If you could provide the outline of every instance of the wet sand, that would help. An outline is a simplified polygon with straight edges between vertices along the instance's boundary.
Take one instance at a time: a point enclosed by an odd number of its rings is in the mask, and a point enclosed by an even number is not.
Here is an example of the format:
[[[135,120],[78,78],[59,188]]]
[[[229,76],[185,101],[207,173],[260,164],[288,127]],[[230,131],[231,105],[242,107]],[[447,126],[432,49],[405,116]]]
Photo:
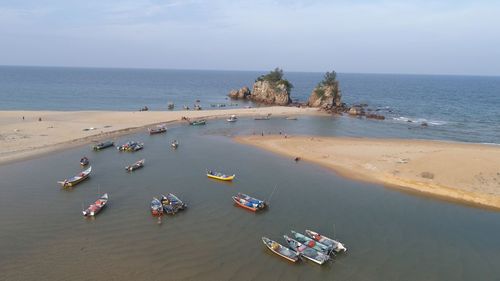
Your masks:
[[[142,112],[134,111],[127,112],[105,111],[72,111],[68,112],[56,111],[0,111],[0,164],[33,157],[60,149],[64,149],[76,146],[143,130],[147,126],[151,126],[155,124],[169,124],[182,121],[182,116],[193,119],[200,118],[224,118],[234,114],[238,116],[257,116],[269,114],[273,116],[304,115],[315,115],[320,113],[315,109],[291,107],[263,107],[259,108],[189,111],[146,111]]]
[[[401,187],[428,195],[500,209],[500,146],[434,141],[391,139],[380,139],[300,136],[281,136],[272,135],[264,137],[260,136],[241,136],[234,138],[240,143],[247,144],[287,156],[291,158],[299,157],[304,160],[316,163],[332,169],[347,177],[394,186]]]

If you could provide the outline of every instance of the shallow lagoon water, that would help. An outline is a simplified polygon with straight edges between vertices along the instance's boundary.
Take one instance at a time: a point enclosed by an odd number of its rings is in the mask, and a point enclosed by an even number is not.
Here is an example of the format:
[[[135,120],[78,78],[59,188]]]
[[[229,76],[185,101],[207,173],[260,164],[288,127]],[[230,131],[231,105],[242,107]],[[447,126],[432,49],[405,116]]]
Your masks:
[[[116,139],[117,144],[136,139],[145,142],[145,150],[134,153],[121,153],[112,148],[93,153],[88,146],[56,153],[40,158],[0,167],[0,280],[88,280],[96,276],[118,280],[304,280],[496,280],[500,275],[500,226],[499,213],[409,194],[377,185],[348,180],[318,166],[303,162],[296,163],[290,159],[233,142],[227,135],[273,132],[356,136],[357,119],[342,118],[338,119],[303,117],[296,121],[273,119],[269,121],[240,120],[234,124],[218,121],[209,121],[208,125],[198,127],[178,126],[161,135],[136,134]],[[302,232],[306,227],[337,238],[347,244],[349,252],[337,256],[333,262],[320,266],[307,261],[292,264],[271,253],[259,239],[265,236],[283,243],[282,235],[293,229]],[[149,214],[149,203],[152,197],[171,191],[190,204],[189,209],[175,216],[164,216],[161,224]],[[276,186],[269,210],[255,214],[233,205],[231,195],[242,192],[267,200]],[[91,178],[69,190],[62,190],[55,182],[81,171],[78,161],[84,154],[90,158],[93,169]],[[97,198],[98,191],[110,193],[110,204],[94,219],[86,219],[81,215],[82,203],[86,206]],[[207,168],[237,173],[234,183],[224,183],[207,179],[204,173]],[[129,174],[124,171],[124,166],[146,157],[145,168]],[[391,136],[391,131],[379,129],[375,122],[370,131],[363,131],[363,135],[379,137]],[[172,150],[169,144],[174,138],[180,141],[179,150]]]

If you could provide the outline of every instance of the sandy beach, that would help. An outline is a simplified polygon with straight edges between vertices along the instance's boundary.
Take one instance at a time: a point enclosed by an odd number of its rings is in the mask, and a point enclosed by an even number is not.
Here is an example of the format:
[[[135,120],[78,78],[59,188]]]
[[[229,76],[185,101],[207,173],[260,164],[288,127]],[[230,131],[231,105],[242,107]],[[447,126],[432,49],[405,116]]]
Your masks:
[[[146,127],[156,124],[171,124],[175,122],[182,122],[182,116],[193,119],[200,118],[223,118],[234,114],[238,116],[257,116],[270,114],[274,116],[311,115],[320,114],[317,110],[308,108],[286,107],[262,107],[258,108],[246,108],[218,110],[184,111],[129,111],[125,112],[107,111],[0,111],[0,164],[29,158],[56,150],[68,148],[142,130]]]
[[[450,200],[480,205],[500,209],[500,146],[419,140],[382,139],[349,138],[300,136],[258,136],[241,136],[234,139],[240,143],[251,145],[286,156],[292,159],[296,157],[330,168],[344,176],[360,180],[380,183]]]

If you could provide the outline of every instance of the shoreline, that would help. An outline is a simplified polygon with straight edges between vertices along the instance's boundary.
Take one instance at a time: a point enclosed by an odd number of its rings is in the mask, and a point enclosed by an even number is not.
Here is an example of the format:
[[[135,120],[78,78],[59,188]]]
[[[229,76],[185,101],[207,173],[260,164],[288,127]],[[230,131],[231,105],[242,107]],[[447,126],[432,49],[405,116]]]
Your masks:
[[[194,119],[215,119],[226,118],[233,114],[242,117],[248,117],[264,115],[270,113],[274,116],[317,115],[325,115],[316,109],[291,107],[272,106],[272,107],[204,110],[196,111],[146,111],[142,112],[136,111],[22,111],[18,110],[8,111],[0,111],[0,166],[42,156],[52,152],[65,150],[110,138],[115,138],[139,132],[150,126],[154,126],[159,124],[176,125],[185,122],[182,117]],[[83,131],[89,128],[94,128],[93,130]],[[42,117],[42,121],[37,120]]]
[[[238,143],[248,145],[287,157],[293,158],[298,157],[302,160],[323,166],[337,173],[343,177],[370,183],[375,183],[416,194],[493,209],[500,210],[500,147],[490,145],[424,140],[388,139],[333,137],[307,136],[284,136],[271,135],[267,136],[239,136],[232,138]]]

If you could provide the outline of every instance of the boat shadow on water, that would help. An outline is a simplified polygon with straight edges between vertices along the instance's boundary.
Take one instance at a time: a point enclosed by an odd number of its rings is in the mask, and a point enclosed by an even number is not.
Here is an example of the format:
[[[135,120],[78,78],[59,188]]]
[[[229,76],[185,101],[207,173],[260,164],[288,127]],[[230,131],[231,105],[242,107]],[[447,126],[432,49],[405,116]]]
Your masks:
[[[218,185],[222,185],[233,186],[235,181],[236,181],[235,179],[231,181],[222,181],[217,179],[209,178],[208,179],[208,180]]]
[[[280,262],[287,263],[288,265],[297,266],[309,266],[313,269],[323,271],[330,271],[334,267],[343,264],[335,260],[339,258],[337,256],[330,259],[326,262],[323,265],[319,266],[312,261],[309,260],[301,256],[299,258],[298,262],[292,262],[282,258],[278,257],[274,253],[263,247],[261,252],[267,256],[269,256],[271,260],[277,260],[275,261]]]

